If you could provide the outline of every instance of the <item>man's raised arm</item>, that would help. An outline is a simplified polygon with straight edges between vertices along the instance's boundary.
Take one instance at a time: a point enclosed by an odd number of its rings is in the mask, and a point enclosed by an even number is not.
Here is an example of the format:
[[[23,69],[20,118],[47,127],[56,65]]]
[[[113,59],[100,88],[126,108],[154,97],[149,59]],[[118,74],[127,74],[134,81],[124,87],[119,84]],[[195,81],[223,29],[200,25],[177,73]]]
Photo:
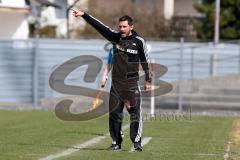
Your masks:
[[[120,38],[120,34],[102,23],[102,22],[82,11],[78,10],[71,9],[73,12],[73,16],[77,17],[81,16],[83,18],[101,34],[108,40],[112,42],[118,42]]]

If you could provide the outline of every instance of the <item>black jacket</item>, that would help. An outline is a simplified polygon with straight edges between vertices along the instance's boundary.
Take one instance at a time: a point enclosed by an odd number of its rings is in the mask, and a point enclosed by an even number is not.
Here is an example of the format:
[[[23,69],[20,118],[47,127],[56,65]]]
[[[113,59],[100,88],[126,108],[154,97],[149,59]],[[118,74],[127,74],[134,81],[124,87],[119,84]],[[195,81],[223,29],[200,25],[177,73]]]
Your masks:
[[[112,77],[113,81],[126,81],[139,80],[139,73],[138,75],[139,68],[139,64],[141,64],[145,74],[146,81],[152,82],[151,81],[151,76],[149,68],[149,62],[146,45],[144,39],[138,35],[135,31],[131,32],[133,33],[132,35],[122,39],[120,33],[113,30],[108,27],[98,20],[91,16],[85,13],[82,17],[109,41],[116,45],[114,52],[113,58],[113,62]]]

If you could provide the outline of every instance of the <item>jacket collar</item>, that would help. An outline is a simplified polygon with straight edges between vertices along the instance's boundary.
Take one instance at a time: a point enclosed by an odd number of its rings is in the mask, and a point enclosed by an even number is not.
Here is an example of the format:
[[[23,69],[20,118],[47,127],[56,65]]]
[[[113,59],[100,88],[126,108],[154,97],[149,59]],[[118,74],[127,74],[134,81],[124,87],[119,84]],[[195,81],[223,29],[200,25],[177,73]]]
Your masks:
[[[122,38],[120,39],[123,40],[128,40],[136,37],[137,36],[138,36],[137,32],[134,30],[132,30],[132,34],[129,36]]]

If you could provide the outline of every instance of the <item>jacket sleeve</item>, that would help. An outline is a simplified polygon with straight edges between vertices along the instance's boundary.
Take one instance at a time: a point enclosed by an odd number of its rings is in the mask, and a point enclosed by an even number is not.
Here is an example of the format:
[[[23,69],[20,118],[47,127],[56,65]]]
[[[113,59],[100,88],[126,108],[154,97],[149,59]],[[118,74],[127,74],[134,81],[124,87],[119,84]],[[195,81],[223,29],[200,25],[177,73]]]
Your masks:
[[[146,44],[143,38],[139,37],[136,37],[140,40],[139,45],[139,47],[140,61],[143,69],[145,73],[145,80],[149,82],[152,82],[152,75],[150,63],[148,55],[147,50]]]
[[[112,42],[116,42],[116,43],[118,42],[120,38],[120,34],[117,32],[113,30],[107,26],[105,25],[100,21],[90,15],[89,15],[86,13],[85,12],[83,16],[82,14],[82,18],[93,27],[102,35],[108,40]]]

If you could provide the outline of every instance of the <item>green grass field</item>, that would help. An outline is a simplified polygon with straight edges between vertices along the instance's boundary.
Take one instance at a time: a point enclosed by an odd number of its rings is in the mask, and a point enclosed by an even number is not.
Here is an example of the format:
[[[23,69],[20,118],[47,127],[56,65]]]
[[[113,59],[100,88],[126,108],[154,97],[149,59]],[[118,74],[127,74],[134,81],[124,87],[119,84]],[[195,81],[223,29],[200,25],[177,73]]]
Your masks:
[[[110,145],[111,139],[108,137],[96,145],[85,148],[66,157],[59,158],[59,159],[78,160],[95,159],[99,160],[126,159],[137,159],[176,160],[221,160],[223,158],[229,138],[233,121],[237,118],[217,117],[202,117],[192,117],[192,120],[172,121],[163,120],[147,121],[144,122],[143,137],[152,137],[152,140],[144,147],[144,151],[140,153],[130,153],[128,152],[132,145],[128,135],[129,130],[124,131],[125,135],[123,145],[123,150],[119,152],[113,152],[104,150]],[[86,122],[67,122],[57,119],[54,113],[38,111],[0,111],[0,160],[33,160],[41,158],[51,154],[65,150],[76,144],[82,143],[92,138],[104,134],[108,132],[108,120],[107,116]],[[237,157],[237,151],[240,147],[239,145],[235,145],[234,152],[230,153],[230,157]]]

